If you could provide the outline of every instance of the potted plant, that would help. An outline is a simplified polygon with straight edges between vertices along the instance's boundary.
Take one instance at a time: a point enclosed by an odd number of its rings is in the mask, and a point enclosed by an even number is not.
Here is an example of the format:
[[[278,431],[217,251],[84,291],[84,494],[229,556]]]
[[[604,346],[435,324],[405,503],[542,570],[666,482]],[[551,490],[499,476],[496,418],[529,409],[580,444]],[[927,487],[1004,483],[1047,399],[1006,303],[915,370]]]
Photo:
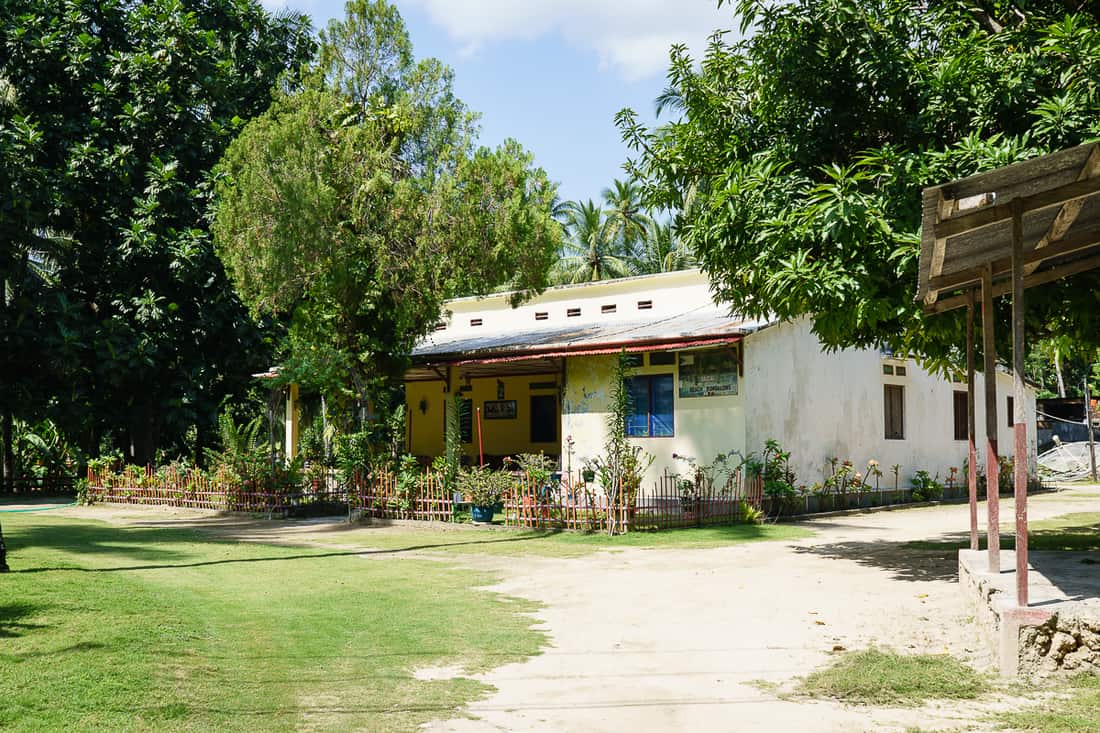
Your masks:
[[[677,482],[681,504],[681,509],[683,517],[686,521],[695,521],[699,510],[699,499],[696,489],[695,483],[692,479],[684,478],[680,478]]]
[[[551,512],[550,508],[555,502],[554,498],[561,487],[561,477],[554,460],[540,452],[536,454],[520,454],[513,458],[505,458],[505,464],[511,467],[514,475],[518,475],[519,485],[523,493],[540,506],[540,514],[543,519],[549,518]]]
[[[646,472],[653,463],[654,457],[644,451],[638,446],[628,446],[622,455],[622,497],[627,513],[627,521],[632,524],[635,516],[637,495]]]
[[[495,507],[512,485],[513,480],[510,474],[500,471],[494,471],[482,466],[475,466],[461,470],[458,479],[459,489],[471,503],[471,520],[476,523],[488,523],[492,521]]]

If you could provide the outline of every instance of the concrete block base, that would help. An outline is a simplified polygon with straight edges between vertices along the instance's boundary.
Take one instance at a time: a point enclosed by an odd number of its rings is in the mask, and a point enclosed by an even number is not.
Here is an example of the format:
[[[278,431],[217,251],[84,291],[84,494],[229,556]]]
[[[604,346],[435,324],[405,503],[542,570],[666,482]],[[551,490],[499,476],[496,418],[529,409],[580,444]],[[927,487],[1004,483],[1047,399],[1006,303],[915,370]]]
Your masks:
[[[1100,588],[1075,583],[1083,575],[1092,579],[1093,574],[1088,566],[1096,563],[1096,553],[1033,553],[1030,575],[1032,604],[1024,609],[1016,605],[1014,569],[990,574],[986,551],[961,550],[959,554],[959,582],[971,605],[985,641],[997,661],[1000,673],[1006,677],[1027,677],[1100,671]],[[1015,568],[1015,558],[1011,551],[1001,551],[1001,568]]]

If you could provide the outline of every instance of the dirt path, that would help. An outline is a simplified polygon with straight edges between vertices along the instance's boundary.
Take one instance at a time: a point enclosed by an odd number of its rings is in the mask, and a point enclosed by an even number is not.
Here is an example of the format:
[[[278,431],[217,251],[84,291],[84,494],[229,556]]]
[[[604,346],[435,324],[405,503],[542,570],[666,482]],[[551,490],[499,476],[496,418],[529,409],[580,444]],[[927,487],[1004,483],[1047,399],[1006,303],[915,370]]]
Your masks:
[[[436,733],[475,733],[494,731],[854,731],[922,729],[983,730],[975,721],[983,710],[1001,703],[938,705],[911,710],[852,707],[830,702],[782,699],[769,685],[781,686],[825,663],[834,649],[861,649],[876,645],[909,652],[951,653],[985,669],[991,664],[955,582],[956,562],[952,552],[905,549],[903,542],[965,533],[968,508],[957,505],[818,519],[807,523],[817,534],[802,541],[747,544],[715,549],[626,549],[570,559],[449,554],[446,560],[492,570],[504,580],[493,589],[542,603],[538,619],[551,641],[544,653],[525,662],[499,668],[479,677],[498,689],[492,696],[468,709],[472,717],[436,722],[427,728]],[[321,522],[287,524],[177,512],[161,521],[184,522],[238,539],[309,543],[323,537],[331,543],[335,526]],[[1033,520],[1100,506],[1100,488],[1035,496],[1030,513]],[[149,512],[100,508],[64,510],[102,519],[149,522]],[[1013,517],[1011,502],[1002,501],[1002,517]]]
[[[759,682],[783,685],[825,663],[833,648],[860,649],[874,645],[919,653],[949,652],[985,669],[991,664],[955,582],[956,560],[938,551],[915,552],[898,547],[904,541],[934,538],[967,526],[966,506],[949,506],[830,518],[807,523],[818,531],[814,538],[792,543],[762,543],[710,550],[639,550],[571,560],[483,558],[479,561],[507,578],[498,589],[545,604],[540,616],[554,643],[543,655],[482,676],[499,691],[469,710],[476,719],[443,720],[428,727],[433,732],[532,731],[872,731],[920,729],[981,730],[975,720],[998,703],[928,706],[918,709],[876,709],[825,702],[781,699]],[[1036,497],[1031,512],[1033,520],[1085,509],[1082,498],[1100,502],[1100,491]],[[1012,516],[1010,501],[1001,516]]]

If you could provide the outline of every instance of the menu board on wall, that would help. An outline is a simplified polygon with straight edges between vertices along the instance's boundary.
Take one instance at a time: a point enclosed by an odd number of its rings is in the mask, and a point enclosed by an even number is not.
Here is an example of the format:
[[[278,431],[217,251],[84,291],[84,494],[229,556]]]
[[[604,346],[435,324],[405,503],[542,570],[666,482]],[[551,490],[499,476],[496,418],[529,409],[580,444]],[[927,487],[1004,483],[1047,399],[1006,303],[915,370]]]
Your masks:
[[[679,353],[679,397],[684,398],[738,395],[738,366],[735,348],[723,348],[706,351]]]

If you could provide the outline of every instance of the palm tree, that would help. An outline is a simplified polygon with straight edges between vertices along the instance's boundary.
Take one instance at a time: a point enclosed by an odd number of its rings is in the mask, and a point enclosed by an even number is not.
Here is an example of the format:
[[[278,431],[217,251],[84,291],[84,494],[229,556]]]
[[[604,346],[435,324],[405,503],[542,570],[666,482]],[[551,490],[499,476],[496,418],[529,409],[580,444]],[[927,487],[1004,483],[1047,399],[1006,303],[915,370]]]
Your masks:
[[[550,207],[550,211],[551,217],[560,223],[563,227],[567,226],[570,206],[574,202],[563,200],[559,192],[555,191],[551,200]]]
[[[604,189],[602,196],[607,206],[606,215],[611,230],[609,235],[614,239],[619,239],[622,250],[633,255],[638,244],[643,240],[647,227],[651,220],[641,203],[641,192],[639,186],[633,181],[623,181],[615,179],[611,187]]]
[[[668,272],[690,268],[697,264],[696,258],[684,242],[675,236],[671,222],[662,223],[653,219],[647,225],[638,256],[633,260],[634,269],[640,273],[651,273]]]
[[[654,102],[655,116],[660,117],[663,112],[668,110],[675,113],[683,113],[686,109],[686,104],[683,96],[679,88],[668,86],[663,89]]]
[[[562,256],[551,273],[552,281],[559,284],[588,282],[632,275],[628,252],[623,251],[620,239],[614,235],[614,231],[604,211],[592,199],[585,202],[567,202],[565,206],[564,224],[567,236],[563,246]]]

